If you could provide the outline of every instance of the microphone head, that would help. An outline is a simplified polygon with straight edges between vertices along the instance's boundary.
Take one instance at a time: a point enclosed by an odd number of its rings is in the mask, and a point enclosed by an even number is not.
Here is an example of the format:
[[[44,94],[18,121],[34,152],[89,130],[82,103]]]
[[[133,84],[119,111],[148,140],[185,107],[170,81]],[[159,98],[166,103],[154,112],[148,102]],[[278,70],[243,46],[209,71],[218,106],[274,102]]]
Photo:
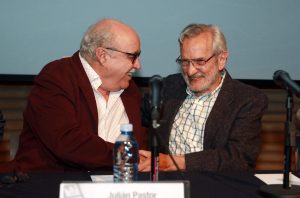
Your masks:
[[[162,86],[163,82],[163,78],[162,77],[158,75],[153,75],[149,81],[151,100],[150,99],[151,109],[152,110],[151,115],[152,121],[156,120],[157,121],[159,119],[160,115],[160,106],[162,105],[161,94]]]
[[[159,75],[155,75],[151,77],[149,81],[149,84],[151,84],[155,82],[162,82],[163,78]]]
[[[274,72],[273,76],[273,80],[276,82],[280,82],[282,80],[282,76],[286,76],[289,77],[289,75],[286,71],[280,70],[278,70]]]
[[[273,80],[275,83],[277,85],[283,88],[286,88],[286,82],[290,80],[291,79],[289,75],[286,71],[280,70],[278,70],[274,72],[273,76]]]
[[[273,79],[275,83],[276,84],[281,87],[288,90],[293,93],[298,97],[300,97],[300,87],[296,82],[291,79],[289,74],[285,71],[281,70],[277,70],[279,71],[274,72]]]

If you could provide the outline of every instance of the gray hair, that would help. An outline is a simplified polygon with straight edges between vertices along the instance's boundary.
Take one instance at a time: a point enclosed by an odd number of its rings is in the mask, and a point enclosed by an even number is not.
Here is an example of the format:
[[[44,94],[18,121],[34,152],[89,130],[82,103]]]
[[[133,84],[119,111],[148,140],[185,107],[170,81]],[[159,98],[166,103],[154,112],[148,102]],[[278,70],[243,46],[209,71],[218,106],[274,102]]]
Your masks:
[[[80,44],[80,53],[85,59],[89,57],[90,58],[94,60],[96,60],[96,49],[101,46],[105,46],[110,44],[112,42],[113,38],[113,34],[110,29],[111,28],[105,27],[98,27],[97,25],[98,23],[91,25],[86,32],[83,37]]]
[[[210,25],[202,24],[190,24],[184,28],[180,34],[178,41],[179,41],[180,47],[182,47],[182,43],[184,39],[189,38],[193,38],[205,32],[209,32],[212,34],[213,38],[213,52],[217,55],[223,52],[227,51],[227,46],[225,37],[223,33],[218,26],[209,24]]]

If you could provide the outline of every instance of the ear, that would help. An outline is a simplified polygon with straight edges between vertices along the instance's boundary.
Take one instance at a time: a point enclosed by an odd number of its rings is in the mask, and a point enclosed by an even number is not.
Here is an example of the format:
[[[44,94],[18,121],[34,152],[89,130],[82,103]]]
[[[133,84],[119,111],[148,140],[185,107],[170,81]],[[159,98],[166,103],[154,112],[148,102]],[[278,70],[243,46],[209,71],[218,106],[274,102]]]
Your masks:
[[[227,52],[222,52],[218,57],[218,68],[219,70],[223,70],[225,68],[227,61],[229,53]]]
[[[98,47],[98,49],[97,47],[95,51],[96,57],[96,58],[101,65],[103,65],[103,63],[107,61],[107,55],[106,50],[102,47]]]

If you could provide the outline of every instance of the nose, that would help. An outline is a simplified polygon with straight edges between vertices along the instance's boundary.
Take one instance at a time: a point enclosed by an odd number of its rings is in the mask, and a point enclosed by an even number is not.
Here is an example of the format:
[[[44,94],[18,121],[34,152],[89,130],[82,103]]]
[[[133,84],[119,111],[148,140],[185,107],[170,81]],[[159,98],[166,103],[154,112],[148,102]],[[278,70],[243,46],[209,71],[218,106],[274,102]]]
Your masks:
[[[185,68],[184,73],[185,73],[189,76],[193,75],[193,74],[197,73],[198,70],[194,67],[194,62],[190,61],[189,60],[189,65]]]
[[[137,58],[133,64],[133,68],[137,69],[138,71],[141,67],[140,57],[137,57]]]

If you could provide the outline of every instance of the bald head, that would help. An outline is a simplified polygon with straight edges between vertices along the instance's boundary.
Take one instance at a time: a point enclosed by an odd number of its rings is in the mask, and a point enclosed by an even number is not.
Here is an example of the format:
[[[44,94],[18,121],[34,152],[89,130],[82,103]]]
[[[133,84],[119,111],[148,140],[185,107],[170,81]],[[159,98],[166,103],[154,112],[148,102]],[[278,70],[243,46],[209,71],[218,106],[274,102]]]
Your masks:
[[[87,59],[91,59],[95,60],[96,56],[96,49],[99,47],[118,47],[124,45],[130,45],[135,44],[140,42],[138,34],[133,28],[126,24],[120,21],[113,19],[103,19],[89,27],[81,41],[80,48],[80,54]]]
[[[112,32],[111,33],[116,35],[117,34],[124,33],[129,35],[130,34],[134,34],[132,35],[138,36],[137,32],[131,27],[128,25],[120,21],[113,19],[103,19],[95,24],[95,29],[98,29],[99,31],[104,29],[108,29]]]

